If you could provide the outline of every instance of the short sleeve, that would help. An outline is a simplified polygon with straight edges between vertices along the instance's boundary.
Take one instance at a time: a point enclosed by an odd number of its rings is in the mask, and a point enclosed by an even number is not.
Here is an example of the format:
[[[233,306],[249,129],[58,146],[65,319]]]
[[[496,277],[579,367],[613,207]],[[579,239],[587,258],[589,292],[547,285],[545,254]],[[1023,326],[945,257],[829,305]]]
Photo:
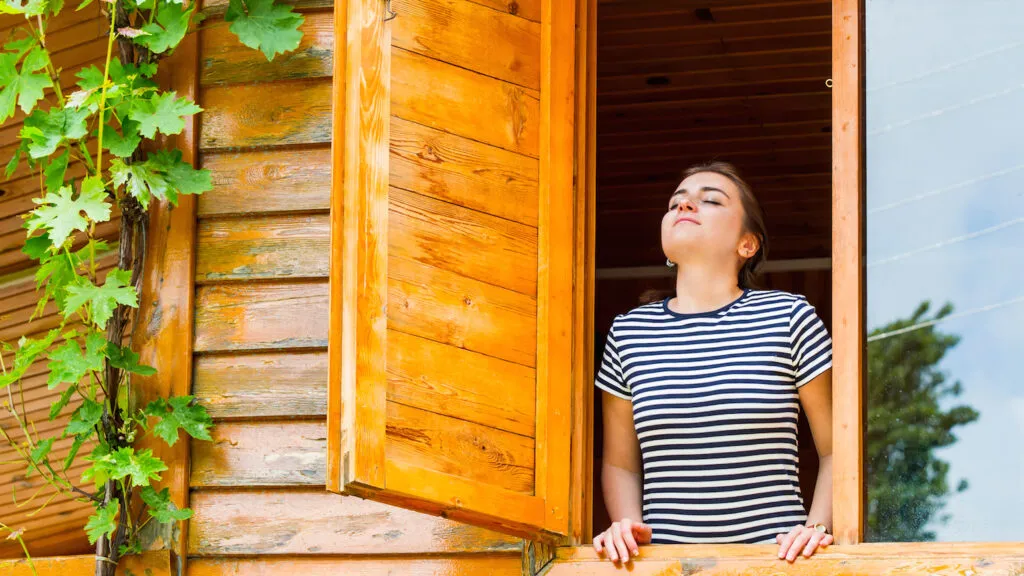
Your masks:
[[[595,386],[625,400],[631,400],[631,391],[623,375],[618,346],[615,335],[615,321],[608,333],[601,364],[595,379]]]
[[[824,323],[817,314],[814,307],[801,295],[793,304],[790,319],[790,331],[795,374],[795,382],[797,389],[832,367],[832,341]]]

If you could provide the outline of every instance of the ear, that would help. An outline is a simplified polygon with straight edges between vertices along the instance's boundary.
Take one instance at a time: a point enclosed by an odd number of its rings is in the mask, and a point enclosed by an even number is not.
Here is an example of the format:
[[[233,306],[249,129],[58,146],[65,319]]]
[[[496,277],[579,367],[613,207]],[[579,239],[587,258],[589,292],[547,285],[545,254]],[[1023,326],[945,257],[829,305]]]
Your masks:
[[[743,234],[737,247],[737,252],[740,257],[746,259],[752,258],[757,252],[760,246],[760,243],[755,233],[748,232]]]

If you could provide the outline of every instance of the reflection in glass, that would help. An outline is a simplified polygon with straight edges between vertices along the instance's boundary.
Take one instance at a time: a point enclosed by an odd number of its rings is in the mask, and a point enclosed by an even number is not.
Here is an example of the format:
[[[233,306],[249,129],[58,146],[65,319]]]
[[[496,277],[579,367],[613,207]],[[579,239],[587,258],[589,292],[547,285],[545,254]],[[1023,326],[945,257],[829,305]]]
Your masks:
[[[1024,2],[997,0],[866,0],[865,67],[867,250],[867,408],[865,470],[867,489],[865,535],[867,541],[1024,541],[1024,379],[1021,366],[1024,343],[1024,129]]]

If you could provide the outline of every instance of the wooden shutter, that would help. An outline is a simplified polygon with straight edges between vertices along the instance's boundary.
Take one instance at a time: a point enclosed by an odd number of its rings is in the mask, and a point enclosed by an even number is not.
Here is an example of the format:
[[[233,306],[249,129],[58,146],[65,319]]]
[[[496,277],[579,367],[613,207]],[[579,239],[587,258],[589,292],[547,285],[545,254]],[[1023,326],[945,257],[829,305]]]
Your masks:
[[[382,0],[355,0],[335,3],[335,66],[330,314],[329,488],[522,536],[540,539],[569,533],[569,502],[574,229],[574,2],[567,0],[478,1],[458,0],[392,0],[390,21]]]

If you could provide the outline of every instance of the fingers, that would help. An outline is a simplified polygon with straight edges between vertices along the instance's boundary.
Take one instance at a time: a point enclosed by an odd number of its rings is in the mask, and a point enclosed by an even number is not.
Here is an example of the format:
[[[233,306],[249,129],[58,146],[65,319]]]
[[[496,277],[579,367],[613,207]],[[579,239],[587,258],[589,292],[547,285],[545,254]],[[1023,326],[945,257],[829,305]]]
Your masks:
[[[618,560],[624,562],[629,560],[630,556],[623,538],[622,527],[620,521],[612,524],[612,533],[614,548],[617,553],[617,558],[613,557],[612,560],[614,561]],[[609,550],[611,550],[611,546],[609,546]]]
[[[777,541],[781,535],[780,547],[778,552],[778,556],[780,559],[787,558],[790,549],[798,534],[802,527],[802,525],[795,525],[788,533],[777,536]]]
[[[652,528],[646,524],[637,522],[633,524],[633,535],[639,545],[651,544],[652,536]]]
[[[638,544],[634,537],[634,530],[637,525],[628,519],[623,519],[621,522],[621,530],[624,543],[630,555],[635,556],[639,554]]]
[[[803,556],[808,557],[812,555],[819,545],[823,538],[824,534],[814,531],[806,545],[804,547],[802,551]]]
[[[604,546],[603,539],[604,541],[605,532],[603,532],[594,537],[593,544],[595,551],[598,555],[602,554],[604,550]]]
[[[787,561],[791,562],[795,561],[796,557],[812,538],[812,534],[817,534],[814,530],[802,525],[797,525],[783,538],[780,546],[779,555],[780,558],[785,557]]]

